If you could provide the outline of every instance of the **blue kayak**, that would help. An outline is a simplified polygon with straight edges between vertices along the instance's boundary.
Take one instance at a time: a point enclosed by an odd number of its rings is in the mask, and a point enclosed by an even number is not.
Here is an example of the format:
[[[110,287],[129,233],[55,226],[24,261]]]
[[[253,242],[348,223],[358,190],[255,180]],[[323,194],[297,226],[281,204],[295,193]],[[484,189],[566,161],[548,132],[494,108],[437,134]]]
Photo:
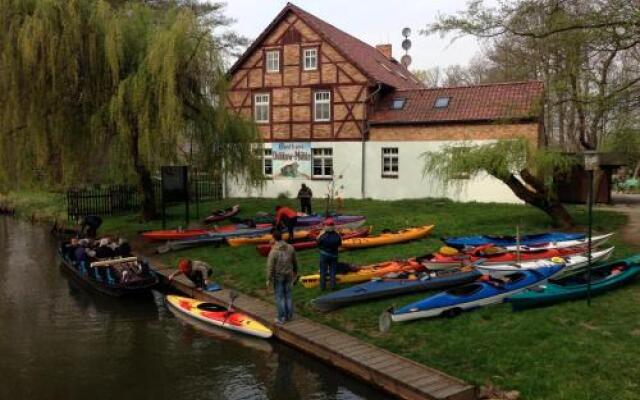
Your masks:
[[[498,246],[513,246],[517,245],[517,240],[515,236],[479,235],[473,236],[463,236],[459,237],[443,238],[443,240],[448,246],[460,249],[467,247],[475,247],[490,244]],[[520,245],[534,246],[553,242],[584,239],[586,234],[578,233],[550,232],[546,233],[521,236],[519,241]]]
[[[327,311],[354,303],[369,300],[399,295],[458,286],[472,282],[478,279],[482,274],[474,270],[465,270],[458,268],[429,272],[418,278],[410,279],[378,279],[350,287],[334,292],[313,300],[313,304],[322,311]]]
[[[448,290],[407,305],[391,312],[391,320],[395,322],[438,316],[454,316],[465,310],[502,302],[506,298],[521,292],[530,287],[542,284],[562,270],[564,266],[563,262],[549,266],[536,269],[518,271],[508,275],[501,279],[480,280],[476,282]]]

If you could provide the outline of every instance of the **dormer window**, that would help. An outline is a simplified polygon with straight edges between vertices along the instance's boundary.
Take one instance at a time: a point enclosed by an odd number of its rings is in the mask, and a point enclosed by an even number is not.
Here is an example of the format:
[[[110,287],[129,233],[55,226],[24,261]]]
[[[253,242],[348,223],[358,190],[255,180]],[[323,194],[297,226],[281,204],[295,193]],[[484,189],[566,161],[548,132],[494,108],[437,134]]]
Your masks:
[[[276,73],[280,71],[280,50],[270,50],[266,52],[265,60],[266,64],[266,72],[271,73]]]
[[[451,98],[449,97],[439,97],[435,100],[434,107],[435,108],[447,108],[449,104],[449,102]]]
[[[394,110],[398,110],[403,109],[405,102],[406,99],[404,98],[394,98],[390,106],[390,109]]]

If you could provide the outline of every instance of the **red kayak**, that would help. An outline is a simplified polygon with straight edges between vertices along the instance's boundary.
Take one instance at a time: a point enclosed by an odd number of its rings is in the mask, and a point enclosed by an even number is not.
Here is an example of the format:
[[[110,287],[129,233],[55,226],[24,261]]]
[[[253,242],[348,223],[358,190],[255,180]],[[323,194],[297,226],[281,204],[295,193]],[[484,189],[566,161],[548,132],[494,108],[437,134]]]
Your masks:
[[[239,234],[248,235],[263,234],[269,231],[273,225],[269,224],[257,224],[256,227],[248,227],[247,225],[240,224],[236,225],[228,225],[210,229],[158,230],[145,232],[141,234],[145,239],[153,241],[183,240],[187,239],[191,239],[202,236],[214,236],[219,233],[221,238],[222,237],[230,236],[234,234],[241,235]]]
[[[490,245],[484,245],[475,248],[466,253],[459,253],[451,255],[447,255],[437,252],[425,257],[418,257],[417,260],[427,268],[435,270],[459,266],[463,264],[468,265],[482,260],[483,265],[490,265],[494,263],[502,263],[518,262],[518,253]],[[527,261],[567,256],[579,253],[582,253],[586,251],[584,247],[568,247],[570,248],[548,249],[543,249],[532,251],[521,252],[519,256],[519,261]]]
[[[215,223],[234,216],[239,213],[240,209],[240,205],[235,205],[226,209],[222,210],[213,211],[211,215],[210,215],[204,219],[204,223],[207,224]]]
[[[365,237],[369,235],[372,230],[372,226],[359,228],[341,235],[343,240],[348,239],[354,238]],[[301,250],[314,248],[318,245],[314,237],[314,240],[308,240],[297,242],[292,243],[292,246],[297,250]],[[267,257],[273,244],[261,244],[256,246],[257,251],[263,256]]]

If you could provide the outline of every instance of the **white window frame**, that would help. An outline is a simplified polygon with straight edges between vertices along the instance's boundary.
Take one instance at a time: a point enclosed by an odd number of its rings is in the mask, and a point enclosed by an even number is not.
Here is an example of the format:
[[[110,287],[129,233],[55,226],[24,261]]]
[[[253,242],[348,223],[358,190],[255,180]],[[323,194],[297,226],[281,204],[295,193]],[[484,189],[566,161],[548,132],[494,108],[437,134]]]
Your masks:
[[[280,73],[280,50],[265,50],[265,57],[266,73]]]
[[[269,178],[273,176],[273,162],[272,149],[270,148],[264,148],[263,151],[262,167],[262,171],[265,177],[269,177]],[[267,173],[267,165],[271,169],[271,173]]]
[[[333,165],[333,148],[329,147],[316,147],[312,149],[312,179],[332,179],[334,170]],[[316,166],[319,165],[321,172],[320,174],[316,174]],[[330,171],[326,170],[330,167]]]
[[[314,122],[327,122],[331,121],[331,90],[319,90],[314,92]],[[320,106],[322,109],[318,110]]]
[[[306,71],[318,70],[318,49],[315,47],[312,48],[303,48],[303,55],[302,59],[303,61],[303,70]],[[309,63],[306,62],[309,61]]]
[[[255,93],[254,96],[254,121],[257,123],[269,123],[270,119],[270,93]],[[264,118],[260,118],[262,113],[258,111],[259,107],[261,108],[266,107],[264,114],[266,115],[266,119]]]
[[[382,161],[381,166],[381,174],[383,178],[398,178],[399,174],[399,148],[395,147],[383,147],[381,150]]]

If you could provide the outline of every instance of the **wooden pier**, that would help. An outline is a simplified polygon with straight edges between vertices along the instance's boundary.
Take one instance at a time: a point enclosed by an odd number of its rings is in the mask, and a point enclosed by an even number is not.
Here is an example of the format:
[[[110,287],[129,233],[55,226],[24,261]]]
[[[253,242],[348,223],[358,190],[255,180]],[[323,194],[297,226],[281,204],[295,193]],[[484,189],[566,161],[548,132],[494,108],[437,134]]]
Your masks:
[[[295,316],[294,320],[283,325],[273,324],[277,313],[273,305],[247,295],[240,295],[233,304],[236,309],[250,315],[272,329],[277,339],[299,350],[324,361],[347,373],[365,381],[378,388],[399,398],[411,400],[426,399],[471,400],[476,399],[475,387],[448,375],[362,341],[349,335],[299,316]],[[229,303],[229,290],[205,292],[194,290],[192,285],[180,275],[171,283],[175,288],[187,295],[205,301],[225,305]],[[161,266],[156,258],[153,262],[157,272],[165,278],[176,269]]]

